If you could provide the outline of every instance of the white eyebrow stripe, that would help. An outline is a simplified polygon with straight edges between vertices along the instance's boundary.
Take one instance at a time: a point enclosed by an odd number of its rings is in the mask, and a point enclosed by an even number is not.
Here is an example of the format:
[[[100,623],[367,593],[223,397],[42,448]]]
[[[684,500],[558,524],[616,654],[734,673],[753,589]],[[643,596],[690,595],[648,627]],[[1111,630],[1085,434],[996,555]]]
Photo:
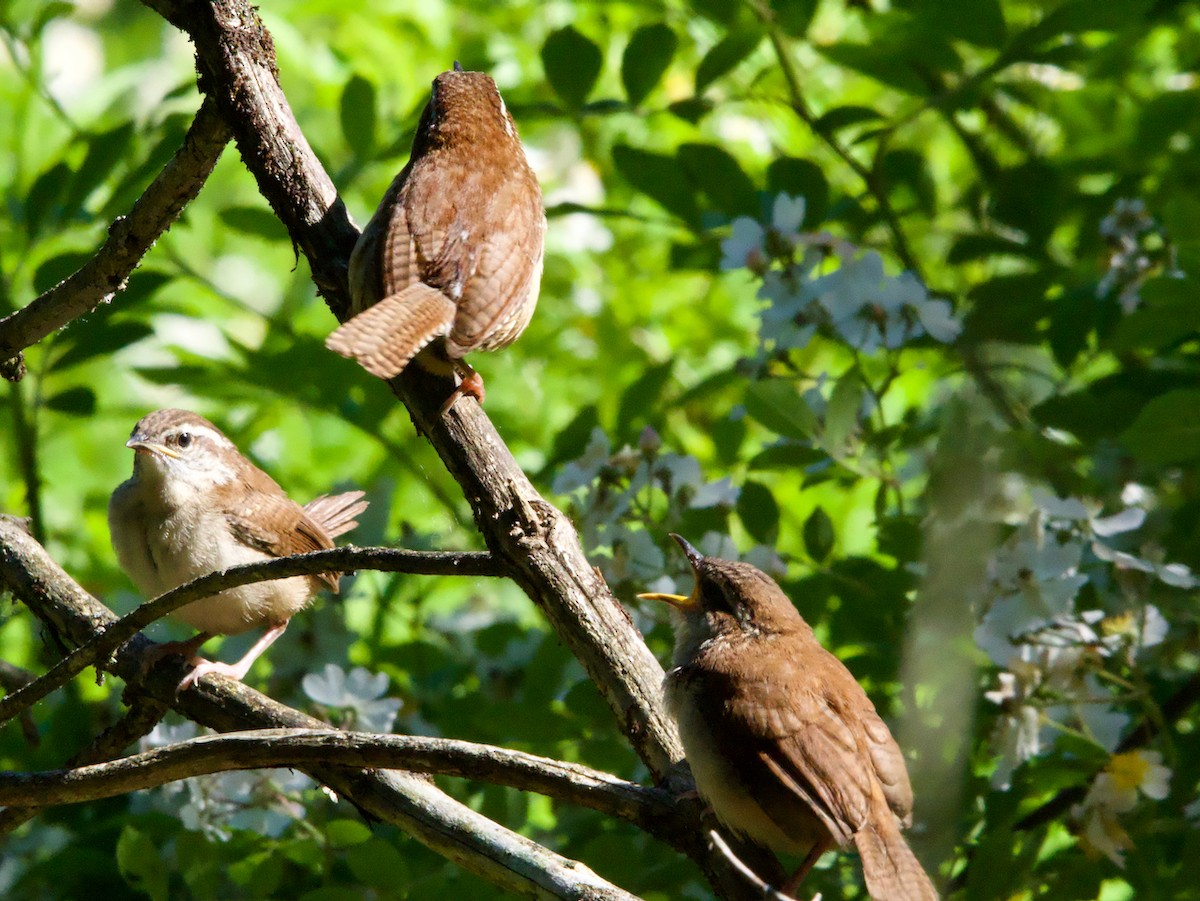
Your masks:
[[[219,445],[232,446],[232,442],[219,432],[205,426],[199,425],[181,425],[175,430],[177,434],[186,432],[195,437],[204,437],[209,439]]]

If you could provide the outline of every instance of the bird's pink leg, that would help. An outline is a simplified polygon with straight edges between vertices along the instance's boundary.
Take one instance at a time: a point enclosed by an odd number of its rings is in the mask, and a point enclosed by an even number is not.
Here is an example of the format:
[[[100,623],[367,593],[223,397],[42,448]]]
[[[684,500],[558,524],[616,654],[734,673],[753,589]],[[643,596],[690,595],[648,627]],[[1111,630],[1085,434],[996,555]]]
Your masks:
[[[279,638],[287,628],[288,623],[287,621],[270,627],[239,661],[232,665],[219,662],[213,662],[193,657],[196,666],[180,683],[178,690],[182,691],[192,686],[204,675],[217,674],[226,676],[236,681],[241,681],[257,658]]]

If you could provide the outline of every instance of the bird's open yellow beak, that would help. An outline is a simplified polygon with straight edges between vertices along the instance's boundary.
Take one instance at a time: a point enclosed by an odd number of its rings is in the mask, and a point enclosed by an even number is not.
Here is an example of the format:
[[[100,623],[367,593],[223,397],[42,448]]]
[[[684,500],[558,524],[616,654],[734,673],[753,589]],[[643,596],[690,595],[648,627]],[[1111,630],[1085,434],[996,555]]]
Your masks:
[[[662,601],[682,611],[694,609],[700,606],[699,587],[698,582],[691,595],[686,596],[664,593],[644,593],[636,595],[637,599]],[[684,551],[694,572],[699,565],[704,556],[681,536],[675,533],[670,533],[671,537],[677,542]]]
[[[686,611],[699,606],[699,600],[696,590],[689,596],[665,593],[642,593],[635,596],[639,599],[661,601],[669,604],[677,609]]]

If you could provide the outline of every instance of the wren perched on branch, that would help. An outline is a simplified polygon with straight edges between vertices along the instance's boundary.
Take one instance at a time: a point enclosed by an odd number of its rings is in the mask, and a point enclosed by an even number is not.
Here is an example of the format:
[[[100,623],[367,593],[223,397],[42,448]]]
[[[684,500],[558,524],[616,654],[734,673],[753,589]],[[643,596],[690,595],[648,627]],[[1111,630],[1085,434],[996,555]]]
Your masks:
[[[206,574],[240,564],[334,547],[333,538],[357,526],[355,518],[368,507],[361,491],[318,497],[301,508],[273,479],[248,460],[212,423],[191,412],[167,408],[147,415],[139,421],[126,445],[135,451],[133,476],[114,490],[108,509],[111,539],[122,567],[141,591],[151,598]],[[206,673],[220,673],[240,681],[253,663],[284,631],[291,617],[307,605],[322,586],[336,592],[340,578],[334,572],[315,576],[298,576],[243,585],[188,604],[171,615],[201,631],[196,637],[177,646],[190,655],[213,634],[236,635],[258,626],[268,627],[263,636],[236,665],[193,659],[197,665],[179,685],[185,689]]]
[[[913,796],[902,753],[862,688],[843,664],[819,644],[807,623],[775,582],[752,565],[704,556],[679,536],[673,535],[688,557],[696,579],[692,595],[646,594],[638,597],[667,601],[678,611],[673,666],[664,681],[667,705],[678,724],[683,745],[700,793],[725,826],[772,850],[804,855],[804,861],[786,888],[790,894],[826,850],[854,842],[860,855],[867,889],[874,901],[937,901],[937,892],[899,830],[910,823]]]
[[[455,69],[437,76],[414,138],[410,160],[391,185],[353,250],[349,272],[353,316],[326,339],[328,348],[358,361],[368,372],[385,379],[398,375],[414,357],[429,370],[458,373],[462,381],[443,407],[448,409],[460,394],[470,393],[483,402],[483,380],[462,358],[471,351],[501,348],[513,342],[527,326],[536,307],[542,271],[546,222],[539,185],[529,165],[513,121],[492,79],[484,73],[462,71],[456,62]]]

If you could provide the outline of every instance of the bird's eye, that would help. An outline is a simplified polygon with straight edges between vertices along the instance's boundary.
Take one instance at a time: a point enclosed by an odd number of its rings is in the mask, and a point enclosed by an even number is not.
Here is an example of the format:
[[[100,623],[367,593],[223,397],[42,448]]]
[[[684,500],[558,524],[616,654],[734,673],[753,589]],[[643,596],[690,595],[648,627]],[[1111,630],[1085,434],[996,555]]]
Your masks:
[[[178,446],[182,449],[187,448],[192,442],[192,437],[190,433],[186,432],[179,433],[177,440]]]

